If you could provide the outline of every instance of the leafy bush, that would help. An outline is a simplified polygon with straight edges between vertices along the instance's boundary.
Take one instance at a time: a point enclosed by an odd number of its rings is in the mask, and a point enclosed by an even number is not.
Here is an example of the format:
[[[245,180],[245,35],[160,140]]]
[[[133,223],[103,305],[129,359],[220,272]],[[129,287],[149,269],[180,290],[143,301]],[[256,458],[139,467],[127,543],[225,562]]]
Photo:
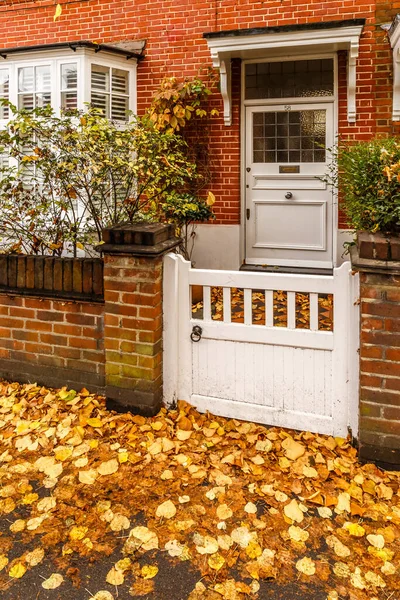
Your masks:
[[[400,231],[400,140],[393,138],[375,139],[370,141],[351,144],[339,143],[333,153],[334,163],[338,165],[332,167],[327,179],[332,184],[337,184],[340,191],[343,195],[343,204],[349,224],[355,230],[363,230],[371,232],[380,232],[390,235],[398,235]]]
[[[57,117],[50,107],[36,109],[32,111],[20,110],[10,104],[14,116],[6,130],[0,132],[0,153],[10,154],[15,166],[3,167],[0,172],[0,234],[3,243],[10,251],[40,254],[61,254],[67,242],[71,244],[75,254],[79,247],[89,248],[91,244],[100,241],[103,228],[122,222],[132,222],[151,218],[159,212],[159,204],[165,196],[178,189],[187,189],[199,178],[194,164],[187,157],[187,145],[180,135],[157,129],[149,118],[133,118],[123,125],[109,121],[96,109],[90,108],[83,112],[72,111]]]
[[[215,201],[214,196],[210,191],[206,200],[190,193],[181,193],[174,192],[165,197],[160,206],[163,216],[168,222],[175,223],[176,227],[176,234],[182,238],[179,250],[186,260],[191,260],[196,234],[196,223],[203,222],[216,218],[211,208]]]

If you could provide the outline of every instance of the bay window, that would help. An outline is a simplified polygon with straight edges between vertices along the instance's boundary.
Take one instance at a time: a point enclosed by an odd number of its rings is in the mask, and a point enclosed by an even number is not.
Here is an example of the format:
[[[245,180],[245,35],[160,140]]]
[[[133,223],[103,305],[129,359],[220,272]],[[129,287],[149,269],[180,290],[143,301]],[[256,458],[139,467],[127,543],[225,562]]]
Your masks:
[[[102,111],[107,118],[117,121],[126,121],[130,111],[135,112],[136,106],[136,68],[140,55],[117,47],[85,42],[72,42],[24,48],[17,48],[0,50],[0,99],[6,99],[20,109],[30,110],[51,105],[56,115],[60,114],[62,110],[76,109],[83,110],[90,104]],[[8,106],[0,106],[0,127],[4,127],[11,116]]]

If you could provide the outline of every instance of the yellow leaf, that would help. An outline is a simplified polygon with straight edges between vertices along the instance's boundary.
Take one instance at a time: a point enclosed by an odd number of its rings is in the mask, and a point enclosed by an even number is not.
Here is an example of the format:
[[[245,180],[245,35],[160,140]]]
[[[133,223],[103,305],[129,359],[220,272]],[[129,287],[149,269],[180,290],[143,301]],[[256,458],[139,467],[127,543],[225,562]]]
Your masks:
[[[103,425],[103,423],[101,419],[97,417],[93,417],[95,418],[91,418],[87,419],[87,424],[92,427],[95,428],[101,428]]]
[[[104,476],[113,474],[117,472],[119,468],[119,462],[115,459],[111,459],[111,460],[101,463],[97,470],[99,474]]]
[[[58,588],[63,582],[64,580],[62,575],[57,573],[52,573],[48,579],[42,582],[42,586],[44,589],[51,590]]]
[[[125,558],[120,560],[115,564],[115,569],[123,572],[127,570],[132,566],[132,562],[131,561],[129,558]]]
[[[374,548],[383,549],[385,545],[385,541],[383,536],[379,534],[377,535],[371,534],[366,536],[368,541]]]
[[[97,473],[96,469],[88,469],[90,470],[80,471],[78,477],[80,482],[88,485],[92,485],[95,481],[97,477]]]
[[[47,512],[55,508],[56,504],[56,499],[50,496],[51,497],[45,497],[40,500],[37,505],[37,510],[40,512]]]
[[[123,584],[124,582],[124,575],[121,571],[117,570],[114,567],[107,573],[106,580],[108,584],[117,586]]]
[[[221,554],[217,553],[214,554],[208,558],[208,564],[211,569],[218,571],[222,568],[225,563],[225,560]]]
[[[62,447],[64,448],[61,448],[55,452],[55,458],[61,462],[63,462],[72,456],[72,452],[73,452],[72,448]]]
[[[294,461],[301,457],[305,452],[305,447],[301,444],[297,442],[290,437],[287,437],[282,443],[282,448],[284,448],[286,457],[287,458]]]
[[[253,559],[257,558],[262,555],[262,550],[260,545],[255,541],[251,541],[245,550],[245,551],[247,555],[250,559]]]
[[[61,16],[62,12],[62,8],[61,4],[57,4],[56,7],[55,13],[53,17],[54,22]]]
[[[112,531],[119,532],[123,530],[124,529],[129,529],[130,525],[130,523],[129,519],[125,516],[121,514],[115,514],[113,518],[110,523],[110,527]]]
[[[69,535],[70,539],[75,541],[80,540],[81,540],[85,537],[88,530],[88,527],[82,526],[75,526],[70,530]]]
[[[335,574],[339,577],[344,578],[348,578],[350,575],[350,569],[348,565],[344,563],[340,562],[338,562],[334,564],[333,570]]]
[[[161,477],[162,480],[169,480],[173,478],[173,474],[171,470],[167,469],[165,470],[164,470],[160,477]]]
[[[351,536],[358,537],[363,537],[365,534],[365,530],[362,526],[357,523],[346,522],[343,526],[349,533]]]
[[[159,570],[157,566],[151,565],[144,565],[141,569],[141,575],[143,579],[150,579],[154,578],[157,574]]]
[[[304,520],[304,515],[295,499],[293,499],[289,504],[285,505],[284,509],[284,513],[287,517],[293,521],[300,523]]]
[[[17,563],[13,565],[13,566],[9,571],[8,576],[9,574],[9,577],[18,579],[23,577],[23,576],[26,572],[26,567],[21,563]]]
[[[90,600],[114,600],[114,598],[110,592],[101,590],[102,591],[98,591]]]
[[[159,505],[156,511],[156,515],[158,518],[162,518],[169,519],[175,516],[176,512],[176,508],[175,506],[171,500],[168,500],[163,503]]]
[[[356,567],[354,572],[350,577],[351,584],[356,588],[359,589],[364,589],[366,588],[366,584],[359,567]]]
[[[179,441],[186,441],[191,437],[192,433],[192,431],[187,431],[179,429],[176,432],[176,436]]]
[[[34,493],[32,493],[25,495],[22,499],[22,503],[26,505],[28,505],[32,504],[37,501],[39,497],[38,494]]]
[[[159,546],[158,535],[144,526],[137,526],[130,531],[128,539],[124,546],[124,553],[131,554],[139,550],[146,552],[153,549],[157,549]]]
[[[202,555],[207,554],[213,554],[217,552],[219,547],[218,543],[216,539],[210,536],[199,536],[195,535],[194,539],[198,553]]]
[[[25,560],[28,565],[33,567],[38,565],[43,560],[45,553],[43,548],[39,547],[30,552],[25,555]]]
[[[118,460],[120,464],[122,464],[128,461],[129,455],[129,453],[125,451],[118,453]]]
[[[331,517],[332,515],[332,510],[328,507],[317,507],[317,510],[320,517],[326,519]]]
[[[309,533],[305,530],[299,527],[295,526],[290,526],[288,530],[289,535],[291,539],[297,542],[305,542],[309,537]]]
[[[347,492],[339,493],[337,505],[335,509],[334,508],[335,512],[339,514],[343,512],[351,512],[350,501],[350,496]]]
[[[336,536],[332,535],[331,535],[326,538],[326,542],[329,547],[333,549],[336,555],[342,558],[344,558],[350,556],[350,549],[341,542]]]
[[[228,519],[233,516],[233,512],[225,503],[220,505],[219,505],[216,512],[217,516],[220,520],[224,520]]]
[[[369,583],[377,587],[381,587],[382,588],[386,587],[386,583],[385,582],[380,575],[376,574],[372,571],[368,571],[365,575],[365,580]]]
[[[369,545],[368,549],[368,553],[380,559],[385,562],[390,561],[391,561],[394,555],[394,552],[386,548],[379,549]]]
[[[381,572],[387,575],[392,575],[396,573],[396,567],[390,562],[388,561],[384,563],[384,564],[381,568]]]
[[[256,514],[257,512],[257,507],[254,503],[250,502],[249,502],[245,505],[244,510],[245,512],[249,514]]]
[[[302,573],[309,576],[314,575],[316,571],[315,566],[315,564],[313,560],[307,557],[304,557],[304,558],[297,561],[296,564],[296,569]]]
[[[9,560],[4,554],[0,554],[0,571],[2,571],[7,565],[9,561]]]
[[[303,474],[305,477],[314,478],[318,478],[318,473],[316,469],[312,467],[308,466],[304,466],[303,469]]]
[[[206,202],[208,206],[213,206],[216,200],[215,196],[210,190],[208,193]]]

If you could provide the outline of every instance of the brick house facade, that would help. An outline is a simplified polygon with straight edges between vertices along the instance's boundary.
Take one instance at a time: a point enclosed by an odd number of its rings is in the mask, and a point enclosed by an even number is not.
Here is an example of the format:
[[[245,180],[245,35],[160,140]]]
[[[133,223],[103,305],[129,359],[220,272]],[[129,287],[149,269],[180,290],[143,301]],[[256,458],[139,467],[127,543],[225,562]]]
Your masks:
[[[8,67],[10,98],[26,106],[49,93],[57,108],[61,98],[79,106],[96,96],[99,103],[110,103],[111,116],[117,117],[125,102],[140,113],[144,111],[161,80],[165,75],[193,76],[204,66],[217,65],[221,71],[221,95],[217,90],[211,99],[221,116],[208,122],[212,171],[210,187],[217,199],[215,223],[199,226],[195,260],[199,266],[236,269],[244,262],[292,267],[329,268],[339,263],[344,241],[349,239],[344,218],[333,201],[314,182],[310,189],[308,183],[323,172],[327,158],[310,157],[300,144],[312,143],[319,148],[316,121],[328,106],[325,143],[334,141],[336,134],[357,139],[396,132],[399,126],[392,118],[392,51],[386,28],[400,9],[400,2],[311,0],[307,1],[273,0],[267,3],[230,0],[174,3],[166,0],[157,3],[95,0],[61,2],[62,13],[59,19],[53,20],[55,4],[47,0],[27,1],[7,0],[0,5],[0,43],[3,74]],[[298,92],[293,100],[281,87],[289,70],[294,87],[306,79],[310,70],[323,71],[319,81],[331,85],[326,98],[310,75],[311,87]],[[256,142],[267,150],[268,120],[273,118],[277,127],[275,145],[273,159],[270,151],[256,157]],[[278,99],[264,94],[262,72],[270,68],[269,79],[264,87],[275,81]],[[107,77],[116,82],[116,92],[110,91],[107,97],[93,90],[93,85],[100,89]],[[296,119],[307,121],[292,149],[289,139],[297,126]],[[72,63],[77,63],[74,73],[64,73]],[[263,120],[264,129],[256,134],[257,124]],[[281,129],[289,118],[291,129]],[[288,202],[287,193],[294,198]]]

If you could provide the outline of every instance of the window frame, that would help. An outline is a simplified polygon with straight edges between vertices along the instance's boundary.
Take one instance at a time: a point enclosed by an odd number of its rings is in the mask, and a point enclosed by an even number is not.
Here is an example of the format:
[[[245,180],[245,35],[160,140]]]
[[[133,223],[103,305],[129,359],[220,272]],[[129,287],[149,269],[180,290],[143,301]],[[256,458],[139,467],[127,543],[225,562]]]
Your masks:
[[[61,116],[61,100],[62,86],[61,67],[65,64],[77,63],[77,108],[82,111],[91,101],[91,72],[92,64],[101,66],[111,69],[123,70],[128,72],[128,110],[135,113],[137,109],[137,101],[136,96],[137,84],[137,61],[133,59],[128,61],[125,56],[105,51],[97,52],[87,48],[78,48],[74,50],[51,50],[29,51],[11,55],[5,59],[1,66],[2,69],[9,69],[9,101],[18,107],[18,70],[23,67],[34,67],[50,65],[51,81],[51,104],[56,115]],[[0,127],[4,128],[12,116],[11,114],[8,119],[0,119]]]
[[[137,110],[137,59],[128,60],[125,55],[115,54],[110,51],[104,50],[97,52],[90,48],[81,47],[74,49],[44,49],[32,51],[24,51],[23,47],[20,52],[11,54],[5,58],[1,64],[1,69],[7,69],[9,74],[9,101],[18,108],[18,77],[19,69],[25,67],[34,67],[50,65],[51,89],[51,105],[57,118],[61,115],[61,102],[62,86],[61,67],[65,64],[77,63],[77,110],[85,110],[91,101],[91,74],[92,64],[103,66],[110,69],[120,69],[128,71],[128,110],[135,114]],[[11,110],[7,119],[0,119],[0,129],[6,129],[13,116]],[[17,161],[9,156],[9,165],[17,167]]]

